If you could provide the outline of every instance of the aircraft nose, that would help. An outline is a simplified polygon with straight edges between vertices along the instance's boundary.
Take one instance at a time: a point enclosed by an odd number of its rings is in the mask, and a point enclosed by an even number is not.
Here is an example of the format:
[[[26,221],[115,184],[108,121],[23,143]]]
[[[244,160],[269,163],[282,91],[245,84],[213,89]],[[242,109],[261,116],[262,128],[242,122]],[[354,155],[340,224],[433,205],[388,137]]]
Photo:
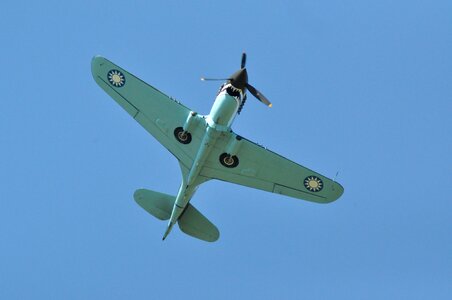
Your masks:
[[[246,68],[245,68],[238,70],[238,71],[231,75],[230,80],[231,84],[235,87],[239,89],[244,90],[247,84],[248,80],[248,78]]]

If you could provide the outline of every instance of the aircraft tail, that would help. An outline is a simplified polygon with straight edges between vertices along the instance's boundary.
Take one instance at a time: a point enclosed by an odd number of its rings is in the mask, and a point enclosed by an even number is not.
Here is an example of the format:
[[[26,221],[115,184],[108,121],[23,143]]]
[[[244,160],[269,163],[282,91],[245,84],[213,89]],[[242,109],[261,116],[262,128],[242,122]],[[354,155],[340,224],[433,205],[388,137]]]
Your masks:
[[[178,221],[179,228],[186,234],[205,241],[212,242],[216,241],[219,237],[219,231],[216,226],[212,223],[204,216],[192,205],[188,203],[188,205],[184,212]]]
[[[178,221],[178,224],[181,230],[188,235],[205,241],[212,242],[216,241],[219,237],[219,232],[216,226],[212,223],[204,216],[192,205],[189,203]],[[168,220],[170,217],[176,197],[158,192],[144,189],[135,190],[134,197],[135,201],[144,209],[153,216],[161,220]]]

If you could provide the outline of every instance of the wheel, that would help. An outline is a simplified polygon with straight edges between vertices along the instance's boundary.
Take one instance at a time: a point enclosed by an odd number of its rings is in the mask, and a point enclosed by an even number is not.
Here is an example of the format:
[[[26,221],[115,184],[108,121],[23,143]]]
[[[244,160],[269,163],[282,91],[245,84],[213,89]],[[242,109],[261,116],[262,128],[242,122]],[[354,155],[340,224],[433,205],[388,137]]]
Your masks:
[[[226,153],[224,153],[220,155],[219,160],[222,165],[228,168],[234,168],[238,166],[239,162],[239,161],[238,157],[234,155],[232,156]]]
[[[191,134],[189,132],[185,132],[182,127],[177,127],[174,131],[174,135],[177,141],[183,144],[188,144],[191,142],[192,138]]]

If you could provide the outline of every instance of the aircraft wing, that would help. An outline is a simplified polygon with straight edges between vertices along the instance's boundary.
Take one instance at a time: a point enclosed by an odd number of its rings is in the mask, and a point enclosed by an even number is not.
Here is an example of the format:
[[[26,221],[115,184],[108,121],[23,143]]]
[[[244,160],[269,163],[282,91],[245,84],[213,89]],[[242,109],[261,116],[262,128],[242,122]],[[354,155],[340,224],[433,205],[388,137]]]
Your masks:
[[[169,97],[103,57],[97,56],[93,58],[91,66],[93,76],[98,85],[106,92],[130,115],[152,135],[179,160],[183,171],[191,167],[194,158],[202,138],[203,131],[202,129],[205,125],[205,120],[201,117],[196,117],[196,123],[191,131],[193,141],[189,144],[182,144],[177,141],[174,136],[174,132],[175,128],[183,126],[191,110],[175,100]]]
[[[341,185],[322,175],[298,164],[244,138],[239,137],[240,141],[240,145],[236,155],[240,163],[235,167],[225,167],[220,162],[220,155],[224,153],[231,141],[237,137],[236,133],[230,132],[222,134],[217,142],[215,148],[211,153],[201,173],[202,176],[213,178],[287,196],[319,203],[329,203],[339,198],[342,194],[344,190]]]

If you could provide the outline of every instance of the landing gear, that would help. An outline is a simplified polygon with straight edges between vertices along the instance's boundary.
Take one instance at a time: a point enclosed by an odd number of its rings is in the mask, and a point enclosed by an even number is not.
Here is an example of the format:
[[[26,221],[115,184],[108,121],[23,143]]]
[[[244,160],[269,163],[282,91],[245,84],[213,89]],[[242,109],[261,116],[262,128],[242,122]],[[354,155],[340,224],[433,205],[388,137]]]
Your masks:
[[[177,127],[174,131],[174,135],[178,142],[179,142],[183,144],[188,144],[191,142],[192,138],[191,134],[188,132],[184,131],[182,127]]]
[[[239,162],[239,160],[237,156],[233,155],[232,156],[226,153],[224,153],[220,155],[219,160],[222,165],[228,168],[234,168],[238,166]]]

